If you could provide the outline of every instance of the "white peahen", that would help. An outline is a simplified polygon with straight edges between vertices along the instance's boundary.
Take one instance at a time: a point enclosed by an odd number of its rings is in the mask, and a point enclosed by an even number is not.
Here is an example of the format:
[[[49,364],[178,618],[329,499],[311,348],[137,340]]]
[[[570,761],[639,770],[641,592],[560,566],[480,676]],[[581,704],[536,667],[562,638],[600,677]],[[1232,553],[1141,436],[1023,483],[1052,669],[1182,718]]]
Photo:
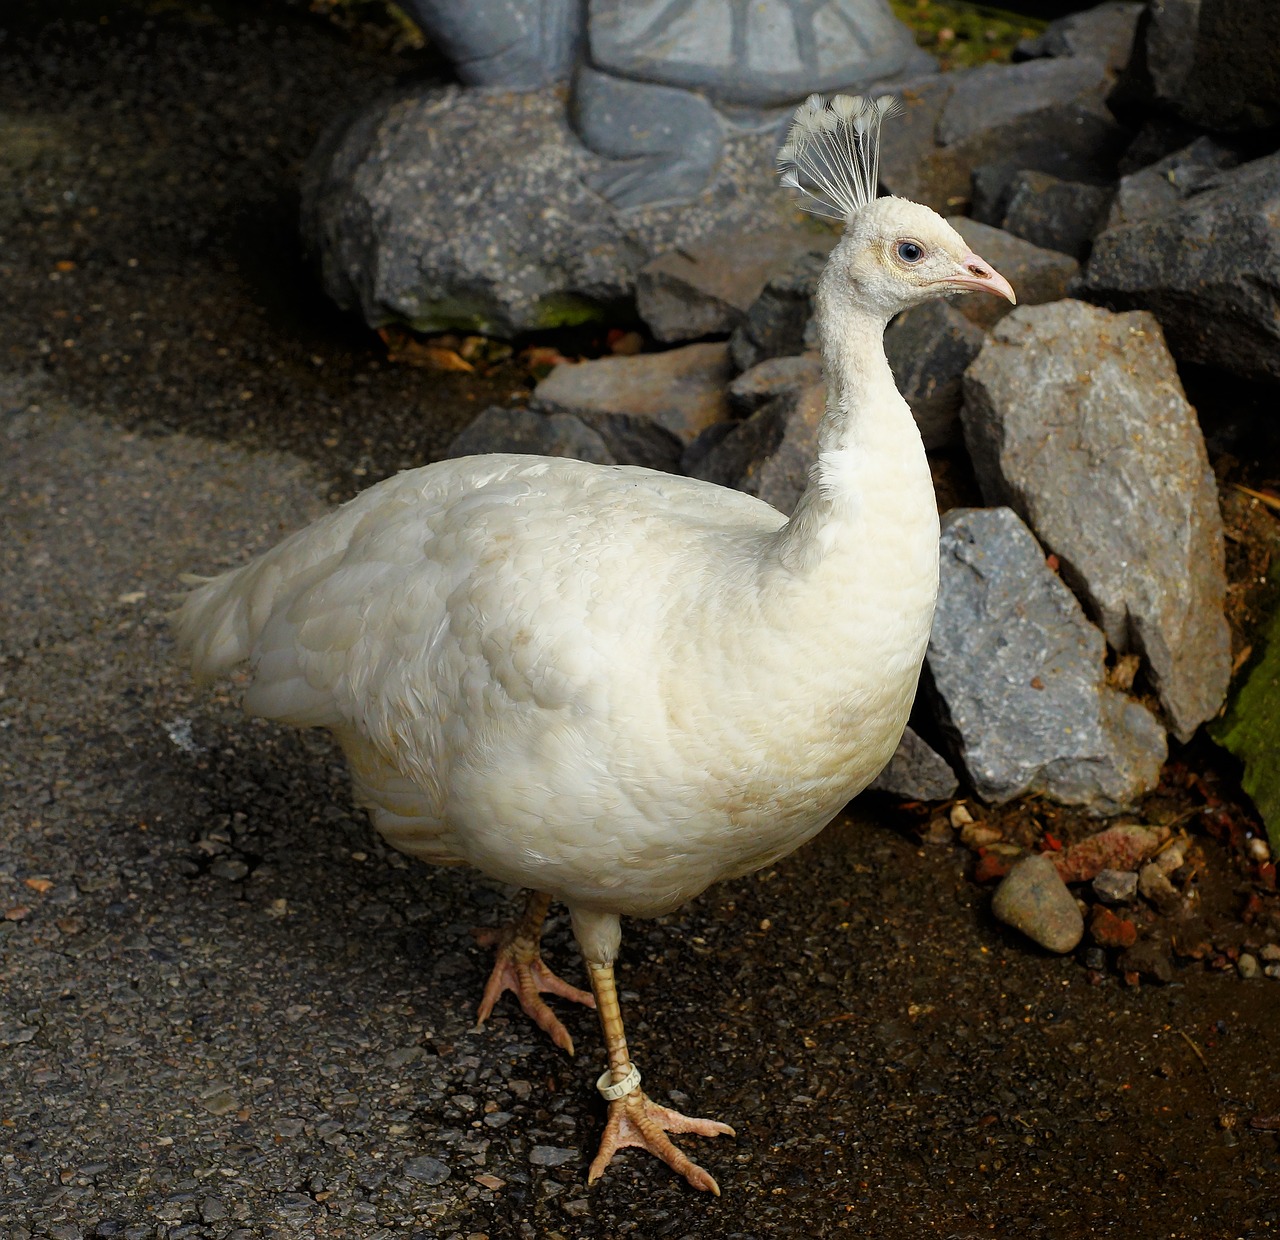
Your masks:
[[[938,518],[921,437],[886,365],[881,333],[894,314],[942,295],[981,289],[1014,299],[1011,287],[929,208],[876,194],[878,128],[890,101],[812,97],[800,110],[779,159],[784,184],[803,191],[810,209],[846,220],[815,295],[828,395],[809,485],[790,520],[760,500],[714,485],[652,471],[510,454],[448,460],[391,477],[244,566],[197,585],[176,614],[178,643],[204,681],[248,659],[254,675],[243,702],[248,713],[290,724],[329,728],[349,759],[355,795],[386,840],[408,854],[439,864],[463,863],[532,892],[525,915],[501,937],[480,1020],[506,987],[562,1047],[573,1046],[539,991],[592,1003],[542,964],[537,945],[551,898],[568,905],[602,1024],[610,1065],[598,1082],[609,1116],[589,1177],[597,1178],[621,1146],[643,1145],[698,1187],[719,1193],[715,1181],[671,1142],[666,1133],[731,1134],[728,1125],[683,1116],[647,1098],[626,1045],[613,974],[622,914],[651,918],[677,908],[715,882],[766,867],[813,837],[889,760],[903,732],[928,639],[937,586]]]

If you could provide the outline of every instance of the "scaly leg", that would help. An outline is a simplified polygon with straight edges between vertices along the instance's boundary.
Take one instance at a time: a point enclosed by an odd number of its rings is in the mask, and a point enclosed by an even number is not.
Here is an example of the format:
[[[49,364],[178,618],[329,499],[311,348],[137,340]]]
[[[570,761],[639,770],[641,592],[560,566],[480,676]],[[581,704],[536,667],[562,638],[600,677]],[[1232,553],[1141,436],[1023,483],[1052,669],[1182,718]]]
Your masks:
[[[589,1170],[589,1183],[599,1179],[619,1148],[638,1145],[661,1159],[696,1188],[721,1195],[713,1176],[689,1159],[665,1134],[687,1132],[705,1136],[734,1135],[732,1127],[709,1119],[692,1118],[652,1102],[639,1087],[638,1073],[630,1062],[611,963],[587,964],[608,1051],[609,1069],[597,1084],[608,1101],[608,1117],[598,1153]],[[625,1088],[627,1092],[612,1096]]]
[[[594,1008],[595,1000],[592,995],[565,982],[550,970],[541,959],[539,945],[543,927],[551,901],[550,895],[531,891],[524,914],[519,920],[500,930],[476,930],[475,937],[483,945],[496,947],[496,960],[477,1012],[477,1028],[481,1027],[491,1014],[497,999],[508,989],[515,993],[522,1008],[558,1047],[573,1055],[573,1041],[567,1030],[541,997],[541,992],[551,993]]]

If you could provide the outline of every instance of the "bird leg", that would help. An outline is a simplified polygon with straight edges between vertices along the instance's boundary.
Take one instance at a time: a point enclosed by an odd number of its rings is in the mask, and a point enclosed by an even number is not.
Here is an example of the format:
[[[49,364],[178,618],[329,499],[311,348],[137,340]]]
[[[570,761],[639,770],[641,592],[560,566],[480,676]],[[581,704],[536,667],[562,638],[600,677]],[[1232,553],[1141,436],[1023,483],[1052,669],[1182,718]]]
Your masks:
[[[522,1008],[558,1047],[573,1055],[574,1049],[572,1038],[565,1027],[541,997],[542,991],[593,1007],[596,1001],[591,994],[567,983],[550,970],[542,960],[539,947],[543,926],[551,901],[550,895],[531,890],[523,917],[502,929],[484,929],[473,932],[480,945],[496,947],[496,959],[477,1012],[477,1030],[488,1019],[500,995],[509,989],[515,993]]]
[[[608,1117],[598,1153],[589,1170],[589,1184],[600,1178],[619,1149],[638,1145],[658,1157],[696,1188],[721,1195],[713,1176],[689,1159],[668,1137],[666,1133],[693,1133],[704,1136],[735,1135],[732,1127],[710,1119],[692,1118],[651,1101],[639,1087],[639,1074],[629,1058],[612,965],[589,962],[589,972],[608,1052],[609,1068],[597,1084],[608,1103]]]

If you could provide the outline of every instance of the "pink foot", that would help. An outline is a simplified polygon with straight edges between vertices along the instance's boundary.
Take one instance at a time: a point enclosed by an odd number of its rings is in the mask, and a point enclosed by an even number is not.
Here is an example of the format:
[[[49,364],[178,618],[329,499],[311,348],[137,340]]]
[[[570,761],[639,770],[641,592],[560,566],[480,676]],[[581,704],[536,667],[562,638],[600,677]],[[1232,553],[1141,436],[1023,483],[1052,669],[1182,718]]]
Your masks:
[[[538,1027],[548,1034],[555,1045],[573,1056],[574,1048],[572,1038],[562,1023],[541,997],[541,993],[549,993],[594,1008],[596,1004],[592,994],[570,985],[550,970],[542,960],[536,943],[510,929],[504,930],[478,930],[473,933],[481,945],[496,945],[496,960],[478,1009],[477,1029],[489,1018],[499,997],[508,990],[514,992],[522,1008]]]
[[[652,1102],[641,1090],[637,1089],[625,1097],[609,1103],[609,1114],[598,1153],[589,1170],[588,1181],[592,1183],[601,1177],[615,1154],[624,1147],[639,1146],[661,1159],[695,1188],[720,1195],[718,1185],[711,1175],[692,1161],[667,1137],[667,1133],[692,1133],[703,1136],[735,1135],[733,1128],[717,1121],[690,1117]]]

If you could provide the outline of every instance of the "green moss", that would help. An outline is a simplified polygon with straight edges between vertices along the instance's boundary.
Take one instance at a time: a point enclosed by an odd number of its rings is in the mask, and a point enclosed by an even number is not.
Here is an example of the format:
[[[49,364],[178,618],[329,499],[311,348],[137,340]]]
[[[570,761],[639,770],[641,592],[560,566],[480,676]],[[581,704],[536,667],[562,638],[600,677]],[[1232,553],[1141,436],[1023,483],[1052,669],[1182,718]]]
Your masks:
[[[502,338],[513,335],[512,323],[503,316],[496,315],[494,304],[479,298],[454,297],[420,302],[413,316],[397,320],[424,336],[445,332],[473,333]],[[548,330],[570,328],[592,323],[617,323],[634,317],[625,304],[607,305],[569,292],[544,297],[538,304],[533,325],[523,330]],[[388,319],[374,326],[383,326],[396,320]]]
[[[1255,641],[1255,655],[1248,670],[1237,686],[1226,715],[1210,727],[1210,734],[1214,740],[1244,762],[1243,787],[1253,801],[1265,824],[1274,855],[1280,855],[1280,610],[1276,610],[1260,641]]]
[[[957,0],[889,0],[895,15],[912,30],[919,45],[938,57],[944,69],[1007,61],[1017,42],[1041,33],[1048,23],[1016,13],[985,5]]]

